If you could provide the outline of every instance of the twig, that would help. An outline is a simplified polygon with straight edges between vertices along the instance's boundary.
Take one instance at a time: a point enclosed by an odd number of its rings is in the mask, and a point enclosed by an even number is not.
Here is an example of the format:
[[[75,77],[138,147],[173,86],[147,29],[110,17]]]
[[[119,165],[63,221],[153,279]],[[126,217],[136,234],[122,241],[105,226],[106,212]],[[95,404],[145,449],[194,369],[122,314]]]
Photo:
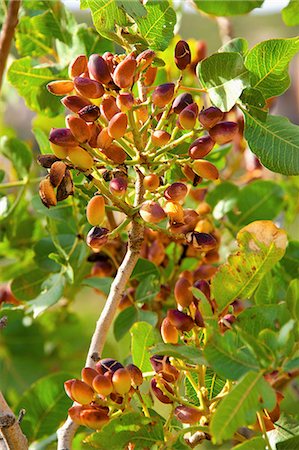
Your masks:
[[[2,445],[4,441],[8,450],[28,450],[28,444],[27,440],[20,427],[19,423],[5,400],[1,392],[0,393],[0,436],[3,436]],[[5,448],[3,444],[1,448]]]
[[[0,36],[0,92],[1,90],[3,76],[12,41],[14,36],[14,32],[18,22],[18,13],[21,1],[19,0],[10,0],[7,15],[4,22]]]
[[[140,255],[140,250],[144,235],[144,225],[133,219],[128,241],[128,248],[125,256],[118,270],[115,278],[113,282],[104,308],[97,322],[95,330],[92,337],[86,360],[85,366],[95,368],[96,361],[100,358],[106,339],[109,330],[117,310],[117,308],[128,281]],[[64,425],[57,431],[58,443],[57,450],[70,450],[73,437],[78,427],[69,417]],[[137,179],[136,182],[136,191],[134,205],[135,207],[142,202],[144,193],[143,182],[143,174],[136,168]]]
[[[220,37],[223,45],[230,41],[233,37],[233,30],[232,23],[230,19],[226,17],[216,17],[216,20],[219,30]]]
[[[7,323],[7,316],[2,316],[0,319],[0,330],[6,327]]]

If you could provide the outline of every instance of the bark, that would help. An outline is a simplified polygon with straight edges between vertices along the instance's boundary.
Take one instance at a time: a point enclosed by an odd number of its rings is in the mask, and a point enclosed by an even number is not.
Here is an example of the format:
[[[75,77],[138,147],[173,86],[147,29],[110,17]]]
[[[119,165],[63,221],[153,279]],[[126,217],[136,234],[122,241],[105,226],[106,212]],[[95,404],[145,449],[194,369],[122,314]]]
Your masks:
[[[0,393],[0,449],[15,450],[24,450],[28,449],[28,444],[27,440],[20,427],[19,423],[5,400],[1,392]]]

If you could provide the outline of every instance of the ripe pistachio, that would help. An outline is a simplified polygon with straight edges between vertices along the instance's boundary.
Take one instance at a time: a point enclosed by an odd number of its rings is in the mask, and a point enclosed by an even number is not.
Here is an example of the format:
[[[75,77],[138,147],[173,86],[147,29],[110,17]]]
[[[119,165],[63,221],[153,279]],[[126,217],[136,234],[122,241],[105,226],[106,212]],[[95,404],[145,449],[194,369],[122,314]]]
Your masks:
[[[57,202],[56,196],[53,185],[51,183],[49,178],[42,179],[39,185],[39,195],[43,204],[48,208],[50,208],[50,206],[56,206]]]
[[[178,330],[172,325],[168,319],[169,318],[164,318],[161,325],[161,334],[162,338],[165,343],[173,344],[177,344],[178,342],[179,337]]]
[[[88,222],[93,226],[96,226],[101,224],[105,218],[105,201],[102,195],[95,195],[94,197],[89,200],[86,210],[86,214]]]
[[[128,184],[126,179],[122,177],[116,177],[112,179],[109,184],[109,189],[112,194],[118,197],[120,197],[124,195],[126,193]]]
[[[130,364],[126,366],[126,368],[130,375],[132,383],[137,387],[139,387],[143,382],[143,376],[141,371],[137,366],[133,364]]]
[[[151,86],[154,82],[156,77],[157,71],[157,67],[149,67],[146,71],[144,75],[144,84],[146,87]]]
[[[217,123],[214,127],[209,130],[209,133],[211,137],[217,144],[222,145],[232,141],[233,138],[237,135],[238,131],[238,124],[234,122],[230,122],[229,121],[225,122],[221,122]]]
[[[107,63],[104,58],[97,54],[93,54],[89,57],[88,64],[88,69],[92,79],[93,79],[101,83],[105,84],[109,83],[112,79],[110,73]]]
[[[174,412],[175,416],[180,422],[189,424],[193,424],[197,423],[200,419],[202,417],[203,413],[197,409],[187,406],[184,405],[176,407]]]
[[[119,369],[124,367],[123,366],[123,365],[116,360],[111,358],[103,358],[105,359],[101,359],[96,365],[96,369],[100,374],[104,374],[109,371],[114,372]]]
[[[184,308],[188,307],[191,303],[193,300],[193,295],[191,291],[191,285],[189,281],[185,278],[180,277],[176,282],[174,290],[174,295],[177,303]]]
[[[96,99],[102,97],[104,93],[104,89],[102,85],[98,81],[83,77],[75,77],[74,79],[74,83],[76,90],[78,94],[88,98]]]
[[[114,115],[109,122],[108,129],[108,133],[112,138],[117,139],[122,138],[126,132],[127,127],[128,123],[127,115],[125,113],[121,112]]]
[[[145,189],[151,192],[154,192],[158,188],[160,184],[160,180],[158,176],[155,174],[149,174],[151,175],[146,175],[143,180],[143,184]]]
[[[87,236],[86,241],[87,245],[92,248],[92,250],[96,252],[100,250],[108,241],[108,235],[109,231],[107,228],[99,227],[93,227],[89,232]]]
[[[81,118],[87,122],[93,122],[97,120],[100,116],[100,109],[98,106],[94,105],[88,105],[79,110],[78,113]]]
[[[166,216],[166,215],[159,203],[152,201],[148,201],[144,202],[140,209],[140,215],[145,222],[154,223],[158,223],[167,217]]]
[[[105,396],[105,397],[109,395],[113,392],[113,385],[110,379],[104,375],[98,374],[97,375],[93,380],[92,386],[95,391],[99,394]]]
[[[154,146],[159,147],[161,147],[167,144],[169,141],[171,137],[171,135],[165,131],[161,130],[155,130],[152,134],[151,136],[151,140]]]
[[[169,384],[165,381],[162,379],[157,380],[156,378],[152,378],[151,383],[151,390],[158,400],[165,404],[170,404],[174,402],[168,397],[167,398],[167,394],[164,394],[162,390],[158,387],[158,383],[163,386],[166,391],[173,395],[174,394],[173,390]]]
[[[130,54],[121,62],[118,65],[114,71],[113,76],[113,80],[116,85],[122,89],[125,89],[131,87],[133,83],[134,79],[134,75],[137,65],[137,63],[134,54]]]
[[[77,379],[73,379],[66,381],[64,384],[65,390],[68,396],[74,401],[83,405],[89,404],[93,399],[94,395],[94,391],[93,390],[89,385],[82,381]]]
[[[213,148],[215,144],[215,143],[209,135],[207,135],[199,138],[194,141],[190,146],[188,151],[189,155],[192,159],[201,159],[209,153]]]
[[[55,187],[59,186],[61,182],[65,175],[66,169],[67,168],[65,164],[61,161],[56,161],[51,165],[49,176],[51,184]]]
[[[123,164],[127,157],[127,156],[125,152],[119,145],[112,143],[109,147],[102,149],[101,150],[104,155],[115,163],[118,164]]]
[[[57,199],[57,202],[62,201],[68,197],[69,196],[74,194],[74,188],[73,181],[71,173],[69,169],[66,169],[65,174],[62,180],[57,189],[56,195]]]
[[[186,239],[187,243],[191,245],[196,249],[206,252],[210,250],[215,248],[217,246],[217,242],[215,238],[210,234],[193,231],[194,232],[187,233],[186,235]]]
[[[212,106],[211,107],[204,109],[201,110],[199,114],[199,120],[203,126],[203,127],[208,129],[214,127],[217,123],[223,119],[224,115],[224,114],[219,108]]]
[[[68,157],[74,166],[77,167],[82,170],[87,170],[91,169],[94,163],[92,156],[85,150],[82,148],[77,146],[70,149]]]
[[[178,68],[178,69],[183,70],[190,64],[191,60],[191,53],[190,48],[187,42],[183,40],[181,40],[177,42],[175,49],[175,63]]]
[[[72,112],[77,113],[83,108],[86,106],[91,105],[91,102],[86,98],[80,96],[74,95],[70,95],[61,99],[61,103]]]
[[[174,99],[172,106],[174,113],[178,114],[185,108],[189,105],[193,103],[193,98],[191,94],[187,93],[182,93]]]
[[[121,112],[126,112],[132,108],[134,104],[134,98],[132,94],[130,93],[125,92],[125,93],[119,93],[116,99],[116,104],[118,108],[119,108]]]
[[[203,159],[196,159],[192,165],[192,168],[195,173],[201,177],[210,180],[215,180],[219,178],[219,174],[218,170],[215,165],[210,162]]]
[[[179,122],[182,128],[185,129],[193,129],[196,123],[196,121],[198,113],[198,106],[196,103],[192,103],[184,108],[179,114]]]
[[[126,368],[120,368],[113,373],[112,380],[113,387],[117,394],[123,395],[129,392],[131,387],[131,382],[132,382],[131,378],[130,373]]]
[[[174,201],[177,202],[182,200],[186,197],[188,190],[187,186],[183,183],[179,182],[173,182],[164,192],[164,197],[168,200]]]
[[[172,101],[172,99],[174,94],[174,90],[175,86],[174,83],[166,83],[158,86],[157,86],[153,92],[152,97],[152,101],[155,106],[162,108]]]
[[[56,145],[63,147],[71,147],[75,146],[79,143],[78,142],[72,134],[69,128],[52,128],[50,132],[49,138],[50,142]]]
[[[120,112],[120,109],[117,107],[115,98],[109,95],[105,96],[104,96],[101,104],[100,107],[101,114],[105,117],[107,121],[110,121],[112,117],[116,114]]]
[[[69,66],[69,74],[70,78],[73,78],[79,76],[87,70],[87,59],[86,55],[79,55],[73,60],[72,60]]]
[[[84,143],[90,140],[91,136],[91,129],[89,128],[87,123],[82,119],[73,115],[68,115],[66,118],[66,123],[67,127],[71,130],[72,135],[76,138],[79,143]]]
[[[59,80],[48,83],[46,87],[47,87],[48,91],[55,95],[60,96],[68,94],[74,89],[74,85],[73,81],[69,80]]]
[[[171,324],[175,327],[180,331],[190,331],[194,327],[194,323],[192,318],[186,314],[176,309],[171,309],[167,311],[167,317]]]
[[[98,373],[95,369],[88,367],[84,367],[81,371],[81,375],[82,381],[83,381],[91,387],[94,379],[98,374]]]
[[[55,156],[57,155],[49,154],[42,154],[37,156],[37,161],[42,167],[46,168],[50,168],[54,162],[60,161],[58,160],[60,159]],[[60,146],[59,148],[61,148]]]

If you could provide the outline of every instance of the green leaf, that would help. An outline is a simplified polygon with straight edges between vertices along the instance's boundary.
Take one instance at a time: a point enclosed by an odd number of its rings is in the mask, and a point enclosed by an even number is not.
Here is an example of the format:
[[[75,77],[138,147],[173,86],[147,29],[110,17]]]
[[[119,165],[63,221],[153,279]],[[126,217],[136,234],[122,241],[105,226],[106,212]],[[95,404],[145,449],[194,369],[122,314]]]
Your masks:
[[[159,271],[157,268],[157,266],[148,260],[141,258],[140,257],[132,273],[131,278],[140,281],[144,280],[145,278],[149,276],[154,275],[159,278]]]
[[[254,336],[258,336],[260,332],[267,328],[276,331],[282,327],[291,317],[289,312],[285,303],[280,303],[278,304],[268,304],[253,306],[244,310],[238,317],[237,322],[240,328],[241,328],[246,332],[251,334]]]
[[[152,418],[148,418],[138,413],[132,412],[134,413],[126,413],[113,419],[99,431],[87,437],[86,442],[91,444],[93,448],[104,450],[119,450],[126,447],[129,442],[134,443],[134,450],[143,450],[146,448],[150,448],[160,442],[163,442],[164,438],[162,423],[158,416]]]
[[[139,285],[137,287],[135,294],[135,298],[136,302],[147,302],[153,299],[160,291],[160,280],[161,279],[156,276],[157,275],[152,273],[140,281]]]
[[[212,281],[211,287],[212,293],[221,312],[231,303],[236,299],[242,299],[249,298],[252,294],[265,274],[273,267],[275,263],[281,259],[285,251],[286,245],[286,233],[282,230],[278,229],[271,221],[256,221],[241,229],[237,236],[239,249],[236,253],[229,256],[228,262],[220,266]]]
[[[272,430],[267,433],[269,437],[272,446],[276,444],[277,449],[278,443],[282,443],[281,444],[280,450],[284,450],[283,443],[294,437],[298,437],[299,433],[299,425],[297,419],[291,415],[287,415],[282,412],[281,416],[275,424],[275,430]],[[288,450],[295,450],[298,446],[293,447]]]
[[[283,208],[284,202],[284,192],[278,184],[269,180],[257,180],[250,183],[241,189],[238,194],[235,206],[237,210],[237,213],[230,212],[228,216],[231,222],[237,227],[246,225],[256,220],[272,220],[276,218]]]
[[[97,289],[101,291],[105,294],[108,295],[110,291],[112,282],[113,282],[113,278],[109,277],[92,277],[88,278],[85,278],[82,283],[83,285],[91,287]]]
[[[197,66],[197,74],[204,88],[206,88],[211,101],[214,105],[223,111],[229,111],[235,104],[244,89],[248,86],[249,82],[248,72],[244,65],[242,56],[238,53],[233,53],[228,52],[224,53],[216,53],[205,59]]]
[[[63,107],[58,97],[49,93],[46,88],[46,84],[51,81],[58,79],[63,79],[66,75],[63,73],[55,73],[53,69],[49,67],[36,66],[32,67],[32,59],[29,57],[24,57],[13,62],[9,68],[7,76],[9,81],[17,90],[20,96],[24,97],[27,106],[32,110],[43,113],[45,115],[52,117],[57,115],[63,111]]]
[[[223,182],[207,193],[206,197],[206,201],[210,204],[213,209],[213,214],[214,218],[218,220],[225,216],[227,213],[233,209],[236,203],[238,194],[238,187],[232,183],[228,182]]]
[[[256,420],[256,413],[265,408],[271,410],[274,408],[276,401],[276,396],[274,391],[264,379],[262,373],[249,372],[245,375],[225,398],[221,402],[211,420],[210,428],[212,435],[212,442],[215,444],[220,444],[225,440],[232,438],[239,427],[253,424]]]
[[[245,14],[251,11],[256,8],[260,8],[264,0],[220,0],[222,1],[216,0],[193,0],[198,9],[205,12],[205,13],[217,16],[228,16]]]
[[[219,52],[236,52],[241,54],[245,54],[247,52],[248,48],[248,43],[246,39],[242,38],[235,38],[222,45],[218,51]]]
[[[255,303],[258,305],[263,305],[267,304],[276,303],[277,300],[274,294],[274,286],[275,284],[271,272],[269,272],[265,274],[265,275],[262,279],[255,292],[254,297]]]
[[[135,306],[130,306],[119,313],[115,320],[113,328],[115,339],[118,341],[129,331],[131,327],[137,320],[138,315],[137,310]]]
[[[279,450],[293,450],[299,447],[299,436],[295,436],[285,441],[281,442],[276,445],[276,449]]]
[[[33,317],[36,318],[47,309],[51,306],[58,302],[62,296],[64,288],[65,280],[61,272],[60,274],[55,274],[50,276],[43,284],[42,288],[42,292],[34,299],[28,302],[29,307],[28,312],[33,312]]]
[[[127,26],[127,18],[125,13],[122,9],[117,6],[116,0],[85,0],[84,5],[80,7],[86,8],[86,4],[90,8],[92,15],[92,19],[96,29],[98,33],[121,44],[121,39],[120,41],[115,31],[115,25],[122,26]]]
[[[260,160],[262,164],[270,170],[287,175],[295,175],[299,174],[299,127],[293,124],[286,118],[282,116],[276,116],[268,115],[266,121],[262,122],[255,117],[248,110],[243,110],[245,117],[245,137],[251,150]]]
[[[234,446],[232,450],[266,450],[266,444],[265,440],[261,437],[254,437],[251,439],[247,440],[244,442],[235,446]]]
[[[19,179],[25,178],[28,174],[32,161],[32,153],[27,144],[16,138],[10,138],[6,136],[2,136],[0,139],[0,151],[5,157],[11,161],[15,170],[17,174]]]
[[[266,119],[268,114],[266,109],[265,108],[266,105],[265,100],[263,94],[259,90],[252,88],[246,88],[243,92],[240,98],[242,102],[245,106],[248,111],[255,117],[260,120],[264,122]]]
[[[299,24],[299,4],[298,0],[290,0],[289,4],[284,8],[282,10],[282,17],[286,25],[291,26],[295,26]]]
[[[49,140],[47,135],[45,132],[45,131],[38,127],[34,127],[32,130],[32,131],[37,142],[40,150],[41,154],[47,154],[52,153]]]
[[[224,335],[214,333],[208,341],[204,351],[204,355],[208,362],[219,376],[226,378],[235,380],[238,379],[249,371],[259,371],[260,367],[257,361],[248,350],[240,341],[234,332],[230,331],[226,331]]]
[[[44,273],[38,268],[34,268],[31,270],[23,273],[14,279],[11,286],[12,291],[15,297],[21,301],[27,301],[32,299],[36,297],[40,293],[42,284],[45,280],[48,275]]]
[[[23,407],[27,412],[22,421],[22,429],[26,436],[30,442],[37,440],[56,432],[61,423],[66,417],[67,409],[71,406],[71,402],[65,393],[63,387],[63,383],[68,379],[72,378],[71,374],[61,372],[56,374],[47,376],[38,380],[24,393],[16,407],[17,412]]]
[[[175,358],[181,359],[190,363],[195,364],[205,364],[205,360],[203,357],[202,351],[194,347],[190,347],[185,345],[175,345],[169,344],[159,343],[152,347],[149,351],[151,355],[164,355],[171,356]]]
[[[286,296],[286,302],[288,306],[288,308],[291,314],[291,316],[299,322],[299,280],[297,279],[293,279],[289,285]]]
[[[148,323],[144,322],[137,322],[132,326],[130,330],[131,338],[131,350],[133,362],[136,365],[144,372],[153,370],[149,360],[149,353],[148,348],[152,346],[160,340],[160,337],[156,329]]]
[[[141,36],[148,41],[149,47],[154,50],[158,50],[162,51],[167,48],[173,36],[173,32],[176,21],[176,15],[174,11],[167,0],[148,0],[144,5],[147,11],[146,17],[137,17],[136,22]]]
[[[299,241],[290,241],[286,250],[286,252],[280,263],[284,269],[288,274],[291,278],[299,278]]]
[[[121,8],[130,16],[135,20],[140,17],[143,17],[147,15],[147,11],[145,7],[141,4],[139,0],[130,0],[129,2],[126,0],[116,0],[117,6]]]
[[[250,71],[251,86],[261,91],[265,98],[281,95],[289,86],[290,80],[288,73],[288,65],[292,58],[299,50],[299,37],[284,39],[273,39],[261,42],[251,49],[246,56],[245,63],[246,68]]]

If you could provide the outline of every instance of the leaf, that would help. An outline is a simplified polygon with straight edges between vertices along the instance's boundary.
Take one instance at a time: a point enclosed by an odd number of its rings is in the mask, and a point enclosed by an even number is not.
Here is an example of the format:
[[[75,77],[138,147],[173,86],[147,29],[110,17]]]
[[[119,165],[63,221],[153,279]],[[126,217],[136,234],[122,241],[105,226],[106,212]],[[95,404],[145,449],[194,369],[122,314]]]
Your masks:
[[[98,33],[108,38],[109,39],[114,38],[116,42],[118,37],[115,32],[115,27],[116,23],[119,27],[127,25],[127,20],[126,15],[123,9],[119,8],[115,0],[85,0],[84,5],[80,7],[86,8],[86,4],[90,8],[92,15],[92,19],[96,29]]]
[[[229,379],[237,380],[238,379],[249,371],[259,371],[260,367],[257,360],[252,355],[244,346],[233,331],[226,331],[223,336],[215,333],[211,336],[207,343],[204,351],[204,355],[208,362],[219,376]]]
[[[108,295],[110,291],[112,282],[113,282],[113,278],[109,277],[92,277],[88,278],[85,278],[82,283],[83,285],[91,287],[97,289],[101,291],[105,294]]]
[[[242,102],[250,113],[255,117],[260,120],[264,122],[266,120],[268,112],[265,108],[266,104],[265,99],[263,95],[259,90],[252,88],[246,88],[243,92],[240,98]]]
[[[63,383],[68,379],[73,378],[70,374],[61,372],[47,376],[36,381],[21,397],[15,411],[18,411],[23,407],[27,412],[22,421],[22,430],[30,442],[38,440],[55,432],[65,418],[67,410],[71,405],[71,401],[66,395],[63,388]]]
[[[91,444],[93,448],[104,450],[119,450],[125,448],[129,442],[134,444],[134,450],[144,450],[145,448],[149,448],[164,440],[163,428],[160,417],[156,416],[153,418],[148,418],[138,413],[134,412],[132,413],[124,413],[112,420],[99,431],[87,437],[86,442]]]
[[[45,131],[38,127],[34,127],[32,130],[32,131],[37,142],[40,150],[41,154],[47,154],[52,153],[49,140],[47,135],[45,132]]]
[[[47,91],[46,86],[47,83],[54,80],[65,78],[65,73],[55,73],[53,69],[49,67],[36,66],[32,67],[32,59],[29,57],[24,57],[13,62],[9,68],[7,76],[9,81],[17,90],[20,96],[24,97],[27,107],[42,114],[52,117],[57,115],[63,111],[63,107],[58,97],[51,94]]]
[[[252,87],[261,91],[265,98],[281,95],[289,86],[290,80],[288,73],[288,64],[293,57],[299,50],[299,37],[284,39],[271,39],[258,44],[250,50],[246,56],[245,62],[245,66],[250,72],[251,85]]]
[[[252,113],[243,109],[245,117],[245,137],[251,150],[260,160],[262,164],[270,170],[287,175],[295,175],[299,174],[299,127],[293,124],[286,118],[282,116],[278,116],[268,115],[266,121],[262,122],[252,115]]]
[[[10,138],[6,136],[2,136],[0,139],[0,151],[5,157],[11,161],[14,168],[15,169],[19,179],[25,178],[28,174],[32,161],[32,153],[27,144],[16,138]]]
[[[175,345],[169,344],[159,343],[150,349],[150,355],[164,355],[171,356],[178,359],[181,359],[190,363],[197,364],[205,364],[205,359],[203,358],[202,351],[194,347],[190,347],[185,345]]]
[[[21,301],[27,301],[32,299],[36,297],[40,293],[42,284],[45,280],[48,275],[44,273],[38,268],[33,268],[33,269],[25,272],[20,275],[14,279],[11,285],[12,292],[17,299]]]
[[[252,294],[265,274],[273,267],[275,263],[281,259],[285,251],[287,240],[285,231],[279,229],[270,221],[263,220],[254,222],[241,229],[237,236],[239,249],[236,253],[229,256],[228,262],[220,266],[212,280],[211,289],[217,304],[220,312],[236,299],[242,299],[249,298]]]
[[[286,252],[280,263],[281,265],[287,273],[291,278],[299,278],[299,241],[290,241],[286,250]]]
[[[238,195],[238,187],[232,183],[228,182],[223,182],[207,193],[206,197],[206,201],[210,204],[213,209],[213,214],[214,218],[218,220],[225,216],[227,213],[233,209],[236,203]]]
[[[284,450],[283,443],[294,437],[298,437],[299,433],[299,425],[297,419],[291,415],[286,415],[283,411],[276,423],[275,421],[275,430],[271,430],[267,433],[272,446],[278,447],[278,443],[282,443],[281,444],[280,450]],[[299,446],[294,446],[296,447],[290,448],[290,450],[295,450]]]
[[[278,304],[268,304],[253,306],[244,310],[244,311],[240,313],[237,320],[238,326],[246,332],[251,334],[254,336],[258,336],[260,332],[266,329],[270,329],[276,331],[280,329],[284,324],[288,322],[291,317],[286,304],[282,302]]]
[[[266,444],[265,440],[261,437],[254,437],[251,439],[247,440],[244,442],[235,446],[234,446],[232,450],[266,450]]]
[[[256,8],[260,8],[264,0],[233,0],[235,1],[227,0],[221,0],[221,2],[218,0],[193,0],[198,9],[208,14],[219,16],[228,16],[245,14]]]
[[[141,4],[139,0],[130,0],[129,2],[126,0],[116,0],[117,5],[121,8],[130,16],[135,20],[140,17],[143,17],[147,15],[147,11],[145,7]]]
[[[281,10],[283,20],[287,26],[295,26],[299,24],[299,4],[298,0],[290,0],[289,4],[284,8]]]
[[[64,288],[65,280],[61,272],[60,274],[55,274],[50,276],[43,284],[42,288],[42,292],[34,299],[28,302],[29,307],[28,312],[33,312],[33,317],[36,318],[47,309],[51,306],[58,302],[62,296]]]
[[[279,450],[293,450],[299,447],[299,436],[295,436],[285,441],[281,442],[276,445],[276,449]]]
[[[157,266],[148,260],[141,258],[139,258],[135,267],[132,273],[131,278],[140,281],[144,280],[147,277],[153,275],[159,277],[159,271],[157,268]]]
[[[212,418],[210,425],[210,429],[212,436],[212,442],[215,444],[220,444],[225,440],[232,438],[237,429],[242,426],[251,425],[256,421],[256,413],[265,408],[271,411],[274,407],[276,402],[276,396],[274,391],[264,379],[262,373],[249,372],[245,375],[225,398],[221,402]]]
[[[233,107],[243,91],[248,85],[249,81],[248,72],[244,65],[242,56],[238,53],[233,53],[228,52],[224,53],[216,53],[205,59],[197,65],[197,74],[204,88],[206,88],[211,101],[214,105],[223,111],[228,111]]]
[[[160,336],[155,328],[149,324],[145,322],[137,322],[132,326],[130,330],[131,338],[131,350],[133,362],[136,365],[144,372],[153,370],[149,360],[149,353],[148,349],[160,340]]]
[[[250,183],[241,189],[238,194],[236,204],[237,214],[231,212],[227,215],[231,221],[235,226],[246,225],[256,220],[271,220],[276,218],[283,208],[284,202],[284,192],[278,183],[268,180],[257,180]]]
[[[152,273],[140,281],[139,285],[137,287],[135,294],[135,298],[136,302],[148,302],[154,298],[160,291],[160,278],[156,276],[157,275]]]
[[[236,52],[242,54],[246,53],[248,49],[248,42],[243,38],[234,38],[223,45],[219,48],[218,52]]]
[[[288,306],[288,309],[292,317],[298,321],[299,323],[299,280],[297,279],[293,279],[289,285],[286,296],[286,302]]]
[[[137,310],[135,306],[130,306],[119,313],[115,320],[113,329],[115,338],[118,341],[128,332],[131,327],[137,320]]]

